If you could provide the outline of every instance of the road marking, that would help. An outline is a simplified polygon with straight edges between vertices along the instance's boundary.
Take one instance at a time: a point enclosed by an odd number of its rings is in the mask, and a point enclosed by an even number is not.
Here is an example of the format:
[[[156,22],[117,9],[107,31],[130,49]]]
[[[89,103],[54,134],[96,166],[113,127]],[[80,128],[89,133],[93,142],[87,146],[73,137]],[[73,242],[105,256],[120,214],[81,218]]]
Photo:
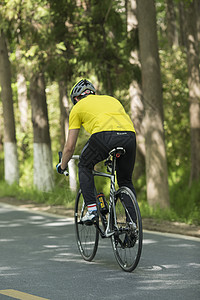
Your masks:
[[[198,237],[196,237],[185,235],[173,233],[161,232],[157,231],[143,230],[144,234],[146,231],[146,233],[151,234],[163,236],[174,238],[177,238],[187,240],[195,241],[200,242],[200,238]]]
[[[16,290],[10,289],[6,289],[8,290],[0,290],[0,294],[1,294],[11,297],[15,299],[26,300],[49,300],[49,299],[36,296],[22,292]]]

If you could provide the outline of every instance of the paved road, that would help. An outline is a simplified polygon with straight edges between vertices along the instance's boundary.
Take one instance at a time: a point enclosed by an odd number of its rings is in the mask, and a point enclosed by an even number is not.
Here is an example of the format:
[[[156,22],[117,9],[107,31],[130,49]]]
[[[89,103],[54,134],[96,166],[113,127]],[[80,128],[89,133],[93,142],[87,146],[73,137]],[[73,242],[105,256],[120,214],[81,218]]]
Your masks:
[[[82,260],[77,249],[76,244],[73,224],[73,220],[56,217],[48,215],[19,210],[18,208],[0,203],[0,300],[16,299],[29,300],[42,300],[46,299],[57,300],[72,300],[111,299],[116,300],[143,299],[170,299],[193,300],[200,299],[200,239],[183,237],[177,235],[161,234],[148,232],[144,232],[144,246],[141,260],[139,265],[133,273],[123,272],[118,266],[112,252],[110,241],[101,239],[97,254],[93,262],[89,263]]]

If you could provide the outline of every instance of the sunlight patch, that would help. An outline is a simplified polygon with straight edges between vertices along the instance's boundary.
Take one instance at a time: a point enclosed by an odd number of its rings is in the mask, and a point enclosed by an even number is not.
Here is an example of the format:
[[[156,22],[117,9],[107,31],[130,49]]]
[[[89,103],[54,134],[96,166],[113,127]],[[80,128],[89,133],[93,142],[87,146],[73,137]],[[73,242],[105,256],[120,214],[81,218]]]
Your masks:
[[[156,240],[148,239],[144,239],[143,242],[143,244],[147,245],[148,244],[158,243],[157,242]]]

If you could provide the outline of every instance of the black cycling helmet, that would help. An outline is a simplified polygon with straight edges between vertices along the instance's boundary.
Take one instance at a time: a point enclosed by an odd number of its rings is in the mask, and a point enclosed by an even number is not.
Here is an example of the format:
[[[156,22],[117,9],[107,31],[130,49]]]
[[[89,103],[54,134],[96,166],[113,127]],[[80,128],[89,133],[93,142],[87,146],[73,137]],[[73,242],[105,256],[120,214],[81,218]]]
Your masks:
[[[89,94],[94,94],[96,93],[96,89],[94,88],[93,84],[86,79],[81,79],[73,86],[70,92],[70,96],[73,104],[76,104],[74,97],[83,96],[83,98],[87,96]],[[85,93],[83,92],[87,90],[88,92]]]

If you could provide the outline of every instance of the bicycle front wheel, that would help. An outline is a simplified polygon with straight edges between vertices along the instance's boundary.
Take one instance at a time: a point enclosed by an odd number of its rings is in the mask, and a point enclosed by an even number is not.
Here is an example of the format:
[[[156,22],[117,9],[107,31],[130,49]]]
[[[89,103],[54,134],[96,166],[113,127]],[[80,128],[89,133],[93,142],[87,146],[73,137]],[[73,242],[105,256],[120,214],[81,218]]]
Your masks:
[[[142,241],[143,237],[142,230],[142,223],[141,216],[138,204],[134,194],[129,188],[125,187],[121,187],[116,193],[115,200],[116,205],[115,208],[116,210],[117,228],[114,228],[115,234],[111,237],[113,250],[117,261],[120,266],[124,271],[131,272],[135,269],[139,262],[141,254],[142,248]]]
[[[87,261],[92,261],[96,253],[98,246],[99,237],[99,233],[95,225],[89,225],[91,226],[84,224],[81,220],[82,218],[85,214],[87,210],[87,206],[85,206],[84,199],[80,189],[79,191],[76,198],[75,207],[75,221],[76,237],[78,248],[83,258]]]

